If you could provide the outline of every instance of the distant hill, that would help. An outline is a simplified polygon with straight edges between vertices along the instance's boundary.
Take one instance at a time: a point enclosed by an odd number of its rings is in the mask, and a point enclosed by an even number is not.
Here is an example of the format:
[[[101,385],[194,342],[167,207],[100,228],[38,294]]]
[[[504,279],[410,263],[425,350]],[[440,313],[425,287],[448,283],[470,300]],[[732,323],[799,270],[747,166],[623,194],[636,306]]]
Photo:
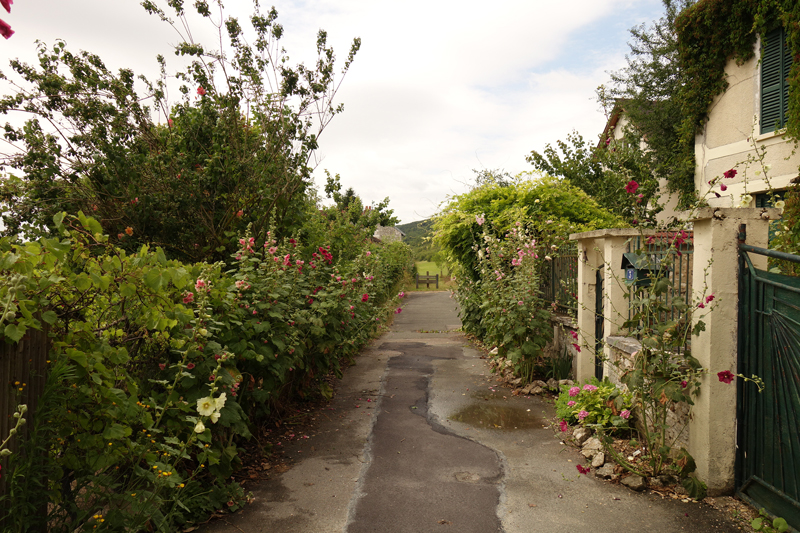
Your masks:
[[[427,219],[395,226],[405,233],[404,242],[409,245],[414,255],[415,261],[431,261],[433,257],[440,249],[431,242],[433,219]]]

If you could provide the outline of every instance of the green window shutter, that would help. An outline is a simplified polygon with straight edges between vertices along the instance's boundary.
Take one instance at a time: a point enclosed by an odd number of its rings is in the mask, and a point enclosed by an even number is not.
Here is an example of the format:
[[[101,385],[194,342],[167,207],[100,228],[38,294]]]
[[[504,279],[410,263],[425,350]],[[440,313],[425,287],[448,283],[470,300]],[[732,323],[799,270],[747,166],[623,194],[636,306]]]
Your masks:
[[[788,108],[788,84],[787,80],[791,66],[791,57],[786,41],[786,35],[782,27],[771,31],[765,36],[762,48],[761,75],[761,111],[760,132],[765,133],[773,131],[785,125]]]

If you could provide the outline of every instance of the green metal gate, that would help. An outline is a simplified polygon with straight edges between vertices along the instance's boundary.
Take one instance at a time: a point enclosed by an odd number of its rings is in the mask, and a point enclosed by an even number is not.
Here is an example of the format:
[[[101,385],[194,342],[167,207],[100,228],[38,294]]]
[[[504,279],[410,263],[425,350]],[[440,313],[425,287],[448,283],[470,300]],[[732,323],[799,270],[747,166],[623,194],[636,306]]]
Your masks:
[[[738,432],[737,445],[736,488],[739,495],[757,507],[784,518],[795,528],[800,529],[800,278],[771,273],[754,268],[750,255],[755,254],[800,263],[800,257],[744,244],[746,234],[743,226],[740,230],[739,259],[739,307],[738,372],[746,376],[757,375],[764,381],[764,390],[759,393],[756,384],[739,381],[737,409]]]

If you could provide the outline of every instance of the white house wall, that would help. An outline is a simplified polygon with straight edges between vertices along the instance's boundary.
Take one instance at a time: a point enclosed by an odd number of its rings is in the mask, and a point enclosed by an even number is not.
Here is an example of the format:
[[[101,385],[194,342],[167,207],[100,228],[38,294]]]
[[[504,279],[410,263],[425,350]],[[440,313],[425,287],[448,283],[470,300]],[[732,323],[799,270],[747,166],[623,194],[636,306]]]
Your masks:
[[[736,178],[723,180],[729,189],[719,199],[712,195],[708,197],[709,205],[723,207],[738,206],[743,194],[751,194],[786,188],[790,180],[798,175],[799,156],[794,152],[794,143],[786,141],[780,134],[770,133],[759,135],[760,99],[760,43],[756,43],[756,57],[739,66],[735,61],[729,61],[725,70],[729,86],[725,93],[716,97],[710,108],[708,120],[704,129],[696,138],[695,152],[696,158],[695,186],[702,198],[710,188],[708,182],[734,167],[738,170]],[[760,163],[755,162],[757,148],[766,147],[765,164],[771,165],[768,184],[764,177]],[[714,189],[719,193],[719,186]]]

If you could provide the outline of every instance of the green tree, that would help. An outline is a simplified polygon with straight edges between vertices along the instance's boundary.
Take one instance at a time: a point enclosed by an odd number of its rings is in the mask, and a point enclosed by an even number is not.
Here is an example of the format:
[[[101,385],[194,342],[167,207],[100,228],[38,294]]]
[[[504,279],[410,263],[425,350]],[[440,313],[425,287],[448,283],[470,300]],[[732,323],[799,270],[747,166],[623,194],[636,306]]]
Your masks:
[[[327,46],[327,33],[320,31],[317,38],[318,59],[313,69],[300,64],[292,67],[279,41],[283,33],[274,9],[263,16],[257,2],[246,41],[245,32],[236,19],[226,18],[219,29],[228,36],[229,52],[213,51],[194,41],[188,31],[174,48],[177,54],[189,57],[189,66],[175,74],[183,100],[173,106],[167,99],[168,72],[164,58],[159,55],[162,77],[154,83],[142,78],[146,94],[137,93],[134,73],[126,68],[115,74],[107,69],[97,54],[69,52],[61,41],[50,50],[40,45],[38,66],[11,61],[16,93],[0,100],[0,114],[25,113],[31,117],[22,127],[6,126],[5,137],[15,148],[0,161],[11,174],[1,183],[0,196],[6,205],[5,222],[7,234],[49,232],[54,212],[82,210],[99,218],[104,229],[123,247],[134,250],[143,242],[160,244],[173,257],[190,260],[225,259],[237,248],[237,236],[250,224],[252,235],[263,240],[271,223],[284,235],[297,230],[305,214],[305,193],[311,181],[311,160],[322,130],[342,108],[331,103],[361,43],[356,38],[338,78],[333,50]],[[169,1],[169,13],[148,0],[143,7],[180,31],[188,27],[182,0]],[[209,2],[201,1],[194,4],[197,13],[211,21]],[[159,114],[165,125],[154,122]]]

